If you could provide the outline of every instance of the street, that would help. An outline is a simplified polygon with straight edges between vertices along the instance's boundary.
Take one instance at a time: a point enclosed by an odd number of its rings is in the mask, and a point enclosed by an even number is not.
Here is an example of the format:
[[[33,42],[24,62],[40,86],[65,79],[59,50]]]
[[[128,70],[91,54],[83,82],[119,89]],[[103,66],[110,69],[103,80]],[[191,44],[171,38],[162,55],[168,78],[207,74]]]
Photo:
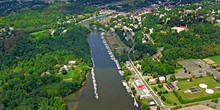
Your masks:
[[[164,105],[163,104],[163,103],[160,99],[154,92],[144,79],[142,75],[137,69],[134,65],[132,61],[133,60],[131,60],[129,55],[132,50],[133,50],[135,46],[134,39],[132,38],[133,45],[131,49],[129,50],[128,54],[128,58],[132,67],[133,69],[134,67],[134,71],[138,77],[144,84],[149,91],[152,97],[157,104],[160,108],[162,110],[166,110]]]

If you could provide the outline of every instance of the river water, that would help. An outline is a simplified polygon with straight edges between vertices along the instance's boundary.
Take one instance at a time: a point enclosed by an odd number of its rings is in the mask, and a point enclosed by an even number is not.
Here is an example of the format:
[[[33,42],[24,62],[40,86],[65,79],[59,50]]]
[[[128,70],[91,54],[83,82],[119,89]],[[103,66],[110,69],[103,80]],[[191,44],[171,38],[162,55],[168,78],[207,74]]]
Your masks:
[[[75,93],[77,96],[74,100],[66,101],[68,105],[71,105],[71,103],[77,103],[73,106],[75,107],[68,106],[68,109],[79,110],[137,110],[133,103],[134,102],[132,98],[130,97],[125,88],[122,84],[121,80],[123,80],[123,78],[119,75],[118,70],[115,64],[111,59],[104,45],[100,36],[101,36],[102,31],[97,30],[99,29],[95,29],[91,31],[91,32],[88,36],[87,40],[89,44],[92,51],[92,56],[94,60],[95,66],[94,71],[95,69],[95,76],[97,84],[99,98],[97,101],[95,98],[91,74],[88,74],[87,79],[84,85],[79,91]],[[88,23],[87,21],[82,23],[82,25],[84,25],[88,27]]]

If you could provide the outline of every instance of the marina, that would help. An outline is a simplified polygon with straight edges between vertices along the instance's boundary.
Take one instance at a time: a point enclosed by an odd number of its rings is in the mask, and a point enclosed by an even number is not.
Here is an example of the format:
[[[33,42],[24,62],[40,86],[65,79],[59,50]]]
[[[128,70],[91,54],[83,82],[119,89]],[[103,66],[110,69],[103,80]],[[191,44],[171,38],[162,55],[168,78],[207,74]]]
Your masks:
[[[104,36],[104,32],[101,33],[101,38],[107,50],[109,55],[110,55],[111,60],[113,60],[118,70],[118,73],[122,76],[124,76],[124,73],[121,69],[120,65],[118,61],[115,57],[114,54],[111,49]],[[138,104],[132,92],[131,88],[130,88],[125,80],[122,80],[123,87],[124,85],[126,89],[129,94],[131,94],[131,96],[134,100],[134,106],[137,107],[138,107]]]
[[[121,69],[120,65],[118,61],[115,57],[114,54],[111,49],[104,37],[104,32],[102,32],[101,35],[102,40],[107,50],[109,55],[110,55],[111,60],[113,60],[114,61],[116,65],[118,70],[122,70]],[[123,76],[123,73],[121,72],[118,73],[122,76]]]

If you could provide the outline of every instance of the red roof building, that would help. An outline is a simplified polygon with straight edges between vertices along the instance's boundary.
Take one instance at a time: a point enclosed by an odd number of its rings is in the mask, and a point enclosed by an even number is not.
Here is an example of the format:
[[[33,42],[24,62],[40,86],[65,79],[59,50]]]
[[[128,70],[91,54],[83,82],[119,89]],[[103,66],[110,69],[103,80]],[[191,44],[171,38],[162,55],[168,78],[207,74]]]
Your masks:
[[[186,28],[188,27],[184,26],[180,26],[180,27],[185,29]]]

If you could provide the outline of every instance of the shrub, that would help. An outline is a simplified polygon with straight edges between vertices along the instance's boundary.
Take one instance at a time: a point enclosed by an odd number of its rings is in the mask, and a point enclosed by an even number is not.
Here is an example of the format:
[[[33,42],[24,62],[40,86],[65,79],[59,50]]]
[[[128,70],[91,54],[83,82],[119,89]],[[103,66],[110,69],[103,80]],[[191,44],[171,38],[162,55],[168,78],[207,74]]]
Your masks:
[[[157,91],[157,89],[158,88],[154,87],[154,90]]]
[[[164,101],[166,101],[166,98],[163,96],[161,96],[161,99]]]

